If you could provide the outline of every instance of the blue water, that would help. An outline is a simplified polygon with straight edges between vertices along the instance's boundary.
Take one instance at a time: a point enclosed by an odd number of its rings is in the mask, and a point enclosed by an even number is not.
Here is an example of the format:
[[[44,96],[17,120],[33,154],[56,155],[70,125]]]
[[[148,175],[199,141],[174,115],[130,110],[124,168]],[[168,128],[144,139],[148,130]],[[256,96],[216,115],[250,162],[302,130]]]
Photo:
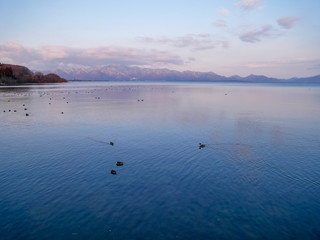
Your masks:
[[[0,239],[215,239],[320,239],[320,86],[232,84],[102,83],[68,83],[55,85],[0,87]],[[124,166],[116,166],[116,161],[124,161]],[[110,174],[111,169],[117,170],[117,175]],[[199,142],[207,145],[199,150]],[[114,142],[114,146],[109,145],[110,140]]]

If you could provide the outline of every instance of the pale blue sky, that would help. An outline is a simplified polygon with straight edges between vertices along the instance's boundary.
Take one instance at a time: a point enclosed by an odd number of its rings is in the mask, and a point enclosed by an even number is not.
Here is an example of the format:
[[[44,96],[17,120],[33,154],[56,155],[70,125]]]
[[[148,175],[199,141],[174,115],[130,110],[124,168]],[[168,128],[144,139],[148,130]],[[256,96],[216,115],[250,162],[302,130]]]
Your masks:
[[[1,7],[0,61],[24,65],[35,70],[52,70],[58,68],[82,67],[109,64],[120,64],[146,67],[182,70],[209,71],[228,76],[236,74],[244,76],[252,73],[284,78],[310,76],[320,74],[320,0],[297,1],[293,0],[200,0],[196,1],[180,0],[163,1],[129,0],[106,1],[100,0],[2,0]]]

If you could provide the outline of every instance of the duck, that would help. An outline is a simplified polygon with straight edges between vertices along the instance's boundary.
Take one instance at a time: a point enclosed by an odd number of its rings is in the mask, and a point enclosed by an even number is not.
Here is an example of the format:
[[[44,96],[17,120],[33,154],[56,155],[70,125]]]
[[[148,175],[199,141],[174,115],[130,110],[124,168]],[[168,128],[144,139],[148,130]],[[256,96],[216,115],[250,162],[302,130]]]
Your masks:
[[[118,166],[123,166],[123,162],[119,161],[117,161],[116,164]]]
[[[114,146],[114,142],[110,141],[109,145],[110,144],[112,146]]]
[[[114,170],[111,170],[111,174],[116,175],[118,173]]]
[[[199,143],[199,149],[206,147],[206,145],[201,143]]]

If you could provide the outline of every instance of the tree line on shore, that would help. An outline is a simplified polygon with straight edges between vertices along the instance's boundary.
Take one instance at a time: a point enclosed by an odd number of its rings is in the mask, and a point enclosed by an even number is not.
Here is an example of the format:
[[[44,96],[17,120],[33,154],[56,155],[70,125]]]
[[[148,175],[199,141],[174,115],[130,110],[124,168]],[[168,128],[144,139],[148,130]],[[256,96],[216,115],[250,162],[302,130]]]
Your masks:
[[[26,67],[17,65],[7,64],[0,63],[0,85],[12,85],[28,83],[57,83],[66,82],[66,80],[60,77],[56,74],[51,73],[47,74],[44,74],[40,72],[36,72],[34,73]]]

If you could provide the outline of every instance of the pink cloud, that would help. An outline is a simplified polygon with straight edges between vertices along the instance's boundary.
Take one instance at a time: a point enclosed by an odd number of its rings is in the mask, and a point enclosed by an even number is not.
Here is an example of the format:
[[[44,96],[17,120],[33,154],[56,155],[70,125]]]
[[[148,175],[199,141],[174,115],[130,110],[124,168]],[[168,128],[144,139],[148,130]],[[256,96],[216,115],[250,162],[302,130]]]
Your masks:
[[[295,23],[299,20],[301,20],[297,17],[289,16],[287,17],[279,18],[277,21],[279,25],[283,27],[283,28],[290,29],[294,27]]]
[[[269,68],[278,66],[291,65],[299,65],[314,66],[318,64],[319,64],[320,60],[315,58],[312,58],[303,57],[299,58],[291,58],[277,59],[269,61],[255,62],[246,64],[245,66],[249,68],[264,68],[269,67]]]
[[[35,69],[53,69],[59,66],[81,65],[82,66],[91,66],[107,64],[136,65],[153,65],[157,64],[164,65],[168,64],[181,65],[185,62],[180,58],[182,57],[164,51],[129,48],[113,47],[87,48],[73,48],[62,46],[44,46],[39,49],[23,46],[19,44],[4,44],[0,46],[0,61],[9,63],[25,65]]]
[[[233,5],[237,6],[242,7],[246,9],[252,9],[260,6],[260,3],[263,1],[261,0],[241,0]]]
[[[224,41],[217,41],[213,39],[212,39],[210,34],[188,34],[183,36],[175,38],[165,38],[167,37],[161,38],[142,38],[142,40],[148,43],[153,43],[166,45],[170,45],[174,47],[183,48],[189,48],[194,51],[212,49],[218,46],[220,46],[225,47],[229,45]]]
[[[228,16],[232,13],[227,9],[223,8],[219,10],[219,13],[225,16]]]
[[[227,27],[227,25],[225,21],[221,19],[217,20],[214,22],[213,23],[214,26],[219,27]]]
[[[261,41],[261,38],[265,37],[270,36],[270,33],[272,29],[272,26],[270,25],[263,25],[260,30],[257,30],[246,32],[241,35],[240,34],[240,39],[243,41],[252,43],[256,42]]]

